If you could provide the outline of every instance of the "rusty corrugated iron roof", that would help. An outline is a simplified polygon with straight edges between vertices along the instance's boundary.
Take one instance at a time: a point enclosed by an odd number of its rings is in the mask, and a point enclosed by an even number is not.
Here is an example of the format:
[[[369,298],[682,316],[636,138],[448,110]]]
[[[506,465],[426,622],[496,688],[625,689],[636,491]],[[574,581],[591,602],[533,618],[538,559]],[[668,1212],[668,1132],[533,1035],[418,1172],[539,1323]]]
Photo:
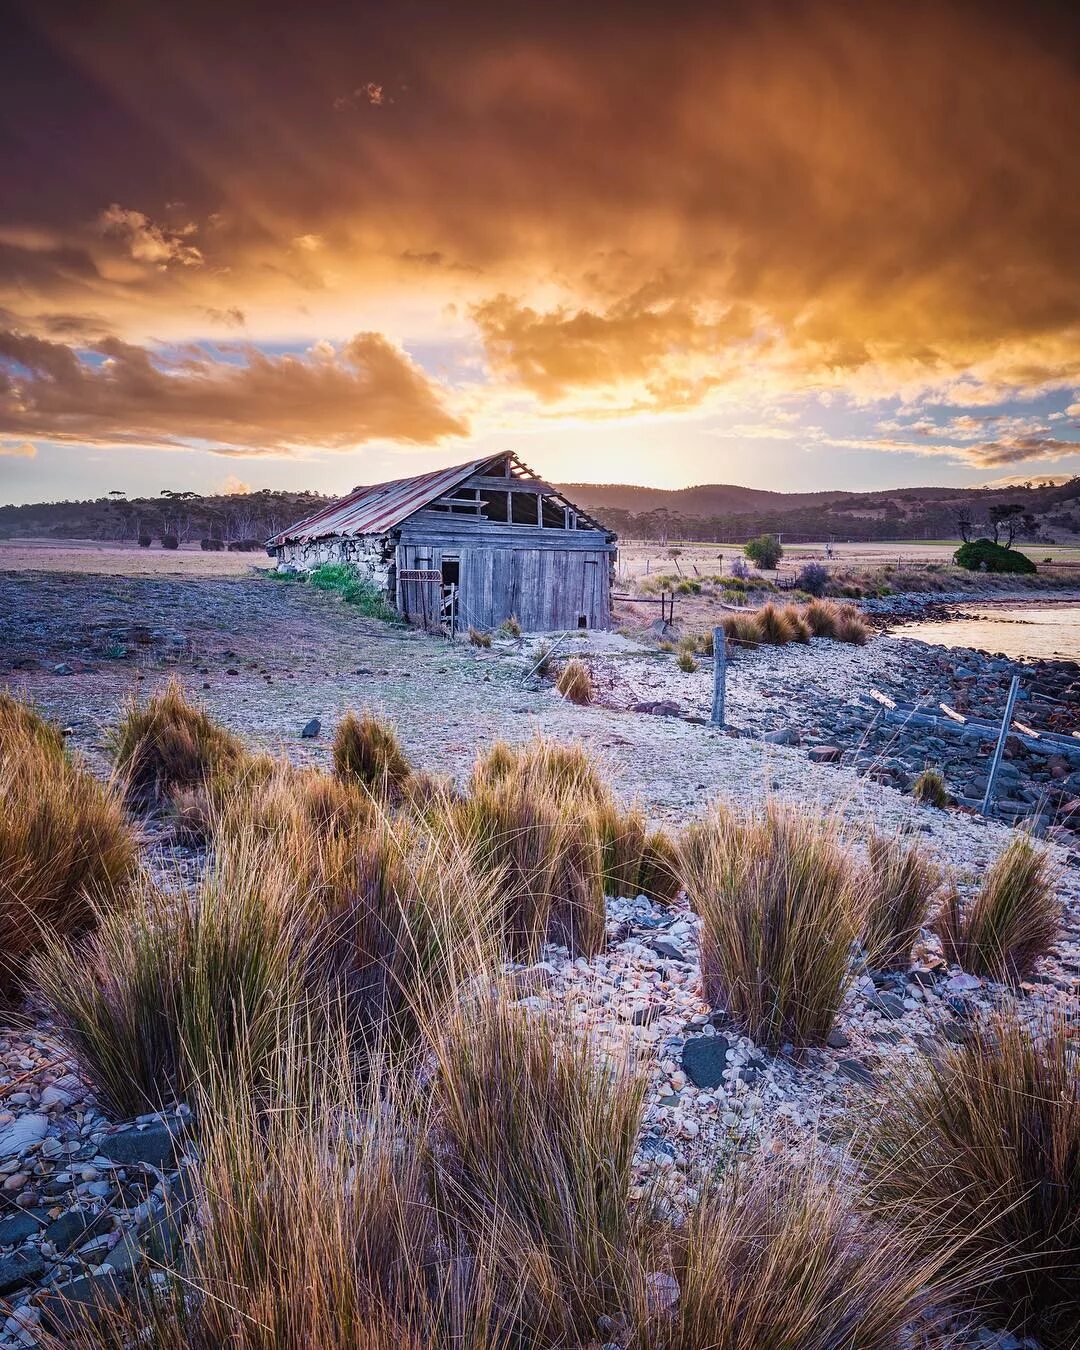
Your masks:
[[[487,455],[482,458],[441,470],[360,488],[348,496],[323,508],[278,534],[268,541],[268,546],[294,542],[310,542],[321,538],[384,533],[452,488],[500,455]]]
[[[266,543],[268,547],[297,542],[308,542],[333,537],[381,534],[395,527],[493,461],[507,459],[507,452],[498,452],[465,463],[415,476],[359,488],[349,495],[323,508],[277,534]],[[606,528],[587,513],[575,507],[580,518],[600,530]],[[509,457],[524,468],[516,456]]]

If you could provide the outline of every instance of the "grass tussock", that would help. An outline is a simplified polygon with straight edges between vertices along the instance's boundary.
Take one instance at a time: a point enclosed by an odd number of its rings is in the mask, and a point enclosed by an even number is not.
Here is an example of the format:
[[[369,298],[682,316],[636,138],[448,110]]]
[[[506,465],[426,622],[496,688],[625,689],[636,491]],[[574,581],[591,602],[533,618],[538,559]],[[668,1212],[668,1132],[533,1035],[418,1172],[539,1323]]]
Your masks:
[[[864,618],[854,606],[838,604],[832,601],[815,599],[802,606],[793,604],[781,606],[771,602],[752,612],[725,615],[722,622],[728,640],[735,646],[784,645],[792,642],[807,643],[813,637],[821,637],[856,645],[864,645],[870,633]]]
[[[771,1350],[839,1350],[840,1346],[866,1350],[894,1350],[904,1327],[926,1309],[932,1289],[941,1294],[943,1255],[920,1253],[911,1238],[902,1239],[886,1226],[855,1219],[838,1186],[818,1168],[773,1167],[735,1174],[708,1186],[674,1247],[674,1272],[680,1295],[667,1329],[652,1343],[674,1350],[699,1350],[703,1347],[767,1347]]]
[[[680,670],[685,673],[695,673],[699,668],[699,663],[695,660],[692,651],[680,651],[677,660],[677,665]]]
[[[342,781],[357,783],[369,792],[382,798],[393,798],[400,795],[412,773],[412,769],[392,728],[367,711],[359,715],[348,710],[339,722],[333,741],[332,755],[335,772]]]
[[[597,833],[577,819],[554,789],[530,785],[527,779],[513,774],[492,785],[480,785],[446,814],[446,835],[467,840],[481,871],[496,878],[502,905],[504,944],[515,955],[533,954],[543,942],[553,942],[585,955],[594,955],[603,944],[605,916],[601,849]]]
[[[1010,842],[987,871],[975,897],[965,904],[955,887],[949,895],[935,923],[947,959],[970,973],[1002,981],[1016,982],[1030,976],[1038,960],[1048,954],[1062,934],[1063,906],[1056,894],[1053,866],[1048,850],[1037,847],[1028,836],[1020,834]]]
[[[869,885],[863,941],[870,963],[884,970],[903,970],[908,967],[913,946],[928,916],[931,899],[941,883],[941,873],[917,844],[905,845],[900,838],[875,835],[868,840]]]
[[[214,1076],[236,1087],[239,1071],[264,1081],[290,1004],[299,999],[301,978],[302,904],[289,878],[273,868],[264,845],[249,836],[241,865],[231,872],[217,867],[192,895],[165,893],[145,879],[127,904],[103,915],[99,927],[77,946],[56,937],[46,941],[34,965],[34,981],[52,1006],[66,1043],[109,1110],[122,1117],[191,1099],[195,1086]]]
[[[519,1289],[521,1331],[529,1345],[578,1344],[578,1333],[626,1303],[635,1222],[631,1207],[632,1161],[642,1116],[646,1079],[628,1063],[605,1063],[594,1045],[553,1020],[539,1019],[496,998],[459,1013],[438,1042],[437,1121],[444,1150],[438,1165],[443,1205],[471,1230],[502,1236],[490,1257],[496,1282]]]
[[[514,780],[525,794],[552,798],[565,824],[578,832],[596,835],[601,849],[601,884],[605,895],[633,897],[641,893],[660,903],[670,903],[681,889],[673,844],[663,830],[648,830],[643,814],[636,808],[625,809],[616,802],[589,753],[580,745],[561,743],[538,737],[516,749],[497,741],[477,759],[470,782],[472,792]]]
[[[582,706],[592,704],[595,699],[595,690],[591,674],[587,665],[576,657],[563,664],[558,674],[555,685],[556,689],[567,701]]]
[[[701,965],[704,994],[713,1007],[723,1009],[746,1034],[774,1051],[789,1042],[797,1046],[822,1044],[832,1026],[850,980],[850,946],[862,929],[865,910],[865,882],[842,843],[835,822],[773,801],[757,816],[740,815],[720,806],[706,820],[690,825],[679,844],[682,878],[692,905],[701,917]]]
[[[943,775],[936,769],[926,768],[917,777],[912,787],[912,796],[919,804],[932,806],[944,810],[949,804],[950,797]]]
[[[6,997],[23,982],[28,958],[43,939],[74,936],[93,926],[100,907],[116,903],[128,887],[136,866],[136,841],[117,792],[99,782],[85,766],[67,754],[59,734],[26,705],[6,697],[0,704],[0,997]]]
[[[877,1207],[905,1227],[928,1255],[944,1257],[952,1271],[976,1273],[971,1297],[991,1319],[1016,1331],[1037,1335],[1045,1347],[1073,1347],[1080,1314],[1080,1087],[1073,1036],[1063,1020],[1032,1032],[1011,1015],[997,1015],[941,1058],[921,1061],[896,1083],[867,1140],[864,1158]]]
[[[470,625],[468,632],[468,638],[471,645],[480,648],[491,648],[492,639],[490,633]]]
[[[179,681],[173,680],[160,692],[142,703],[132,698],[125,707],[120,722],[110,735],[110,746],[129,801],[141,807],[160,806],[176,791],[202,788],[216,776],[226,776],[240,769],[246,754],[238,738],[214,721],[205,710],[189,699]]]

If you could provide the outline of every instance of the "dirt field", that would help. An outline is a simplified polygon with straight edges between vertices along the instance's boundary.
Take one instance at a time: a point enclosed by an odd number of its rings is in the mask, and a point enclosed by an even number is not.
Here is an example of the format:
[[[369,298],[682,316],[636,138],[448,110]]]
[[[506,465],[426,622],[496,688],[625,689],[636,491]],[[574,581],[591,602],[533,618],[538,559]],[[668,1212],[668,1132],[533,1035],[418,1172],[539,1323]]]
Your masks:
[[[831,545],[832,557],[827,557],[825,543],[785,544],[779,574],[783,577],[797,570],[808,561],[821,561],[836,571],[951,564],[960,540],[942,541],[891,541],[860,543],[835,543]],[[619,580],[639,580],[648,575],[680,573],[691,579],[695,576],[695,567],[701,575],[731,575],[731,564],[744,556],[742,543],[709,543],[673,541],[666,546],[654,541],[628,540],[619,540]],[[1046,570],[1050,577],[1071,574],[1080,582],[1080,546],[1017,543],[1017,547],[1034,559],[1042,572],[1045,558],[1051,558]],[[677,561],[668,556],[671,549],[681,550]]]
[[[0,540],[0,571],[25,572],[59,572],[102,575],[180,577],[227,577],[250,576],[255,568],[264,571],[274,566],[274,560],[264,553],[203,552],[197,543],[187,544],[176,550],[165,550],[158,547],[143,549],[134,544],[109,541],[20,540]]]

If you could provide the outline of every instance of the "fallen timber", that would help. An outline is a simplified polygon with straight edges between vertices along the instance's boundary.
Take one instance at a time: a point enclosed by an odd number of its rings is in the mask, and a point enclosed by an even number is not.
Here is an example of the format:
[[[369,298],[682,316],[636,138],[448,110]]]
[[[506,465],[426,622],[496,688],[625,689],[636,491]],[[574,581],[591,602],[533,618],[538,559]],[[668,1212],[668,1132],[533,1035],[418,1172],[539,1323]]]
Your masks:
[[[996,740],[1000,732],[1000,721],[967,716],[962,724],[952,717],[934,712],[915,704],[896,703],[892,708],[880,700],[866,700],[874,702],[879,716],[891,723],[930,728],[939,734],[965,740]],[[1080,765],[1080,742],[1075,733],[1067,734],[1042,731],[1035,733],[1013,720],[1009,734],[1030,749],[1043,753],[1057,753],[1072,763]]]

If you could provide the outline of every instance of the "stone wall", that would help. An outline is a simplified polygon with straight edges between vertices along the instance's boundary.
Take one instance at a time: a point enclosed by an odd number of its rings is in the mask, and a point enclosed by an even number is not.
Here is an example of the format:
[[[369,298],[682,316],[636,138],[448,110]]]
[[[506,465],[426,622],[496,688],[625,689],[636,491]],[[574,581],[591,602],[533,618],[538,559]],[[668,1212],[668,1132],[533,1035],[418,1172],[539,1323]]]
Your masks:
[[[369,535],[355,538],[332,538],[306,542],[288,543],[278,548],[278,569],[308,571],[327,563],[347,563],[353,565],[392,597],[391,570],[395,553],[395,542],[385,535]]]

